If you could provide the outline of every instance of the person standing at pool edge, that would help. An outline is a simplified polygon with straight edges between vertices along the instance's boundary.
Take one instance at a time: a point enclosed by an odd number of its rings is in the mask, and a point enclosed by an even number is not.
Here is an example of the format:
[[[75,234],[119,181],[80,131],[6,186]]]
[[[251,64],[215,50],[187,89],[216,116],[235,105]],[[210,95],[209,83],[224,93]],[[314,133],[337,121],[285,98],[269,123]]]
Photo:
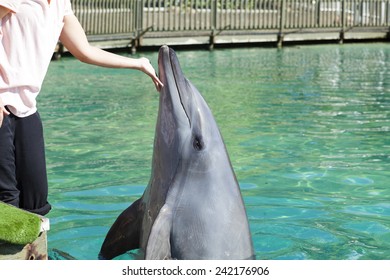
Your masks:
[[[83,62],[103,67],[132,69],[139,70],[150,76],[158,92],[163,85],[156,75],[155,70],[147,58],[141,58],[135,59],[113,54],[90,45],[83,29],[72,10],[70,0],[0,0],[0,150],[0,200],[37,214],[44,215],[50,211],[51,207],[47,200],[48,190],[42,125],[36,105],[36,98],[39,93],[51,59],[53,52],[58,40],[78,59]]]

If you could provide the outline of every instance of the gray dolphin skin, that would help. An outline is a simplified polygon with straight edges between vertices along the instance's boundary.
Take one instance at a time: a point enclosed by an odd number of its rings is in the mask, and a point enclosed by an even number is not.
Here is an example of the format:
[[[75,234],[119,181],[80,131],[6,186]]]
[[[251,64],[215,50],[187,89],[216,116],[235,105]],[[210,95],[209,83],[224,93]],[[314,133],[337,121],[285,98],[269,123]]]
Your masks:
[[[110,229],[104,241],[99,255],[99,259],[111,259],[132,249],[141,248],[144,259],[219,259],[251,259],[255,258],[249,225],[240,189],[221,135],[210,109],[199,92],[184,75],[175,52],[167,46],[161,46],[158,59],[159,76],[164,85],[160,93],[158,117],[155,134],[151,179],[142,197],[136,201],[119,216]]]

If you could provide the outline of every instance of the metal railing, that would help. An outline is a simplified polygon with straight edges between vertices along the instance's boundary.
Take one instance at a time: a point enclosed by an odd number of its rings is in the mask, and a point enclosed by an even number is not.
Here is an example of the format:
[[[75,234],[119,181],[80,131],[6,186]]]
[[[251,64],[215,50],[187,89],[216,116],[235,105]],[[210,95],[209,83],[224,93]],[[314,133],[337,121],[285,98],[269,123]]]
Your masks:
[[[122,33],[133,33],[135,29],[135,11],[136,11],[138,2],[134,0],[71,0],[73,10],[76,16],[77,16],[85,31],[89,35],[111,34]]]
[[[88,35],[132,34],[133,38],[145,33],[168,32],[176,32],[187,33],[191,36],[196,36],[196,32],[212,32],[222,30],[275,30],[281,33],[291,29],[311,29],[340,28],[367,27],[390,27],[390,0],[71,0],[74,11]]]

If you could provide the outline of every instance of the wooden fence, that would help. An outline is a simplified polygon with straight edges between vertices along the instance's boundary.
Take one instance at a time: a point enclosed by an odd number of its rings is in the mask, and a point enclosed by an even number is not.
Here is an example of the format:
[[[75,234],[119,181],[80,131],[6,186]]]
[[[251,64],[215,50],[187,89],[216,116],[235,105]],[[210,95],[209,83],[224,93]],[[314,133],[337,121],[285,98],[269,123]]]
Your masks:
[[[74,11],[92,41],[103,41],[128,40],[128,45],[139,46],[148,38],[158,38],[162,39],[175,37],[186,38],[209,37],[210,42],[215,42],[215,37],[225,33],[231,36],[238,36],[243,34],[257,36],[262,35],[277,34],[279,42],[283,40],[285,34],[307,32],[319,34],[330,31],[338,33],[342,40],[345,33],[357,28],[361,32],[381,32],[382,36],[386,36],[390,25],[390,0],[71,0]]]

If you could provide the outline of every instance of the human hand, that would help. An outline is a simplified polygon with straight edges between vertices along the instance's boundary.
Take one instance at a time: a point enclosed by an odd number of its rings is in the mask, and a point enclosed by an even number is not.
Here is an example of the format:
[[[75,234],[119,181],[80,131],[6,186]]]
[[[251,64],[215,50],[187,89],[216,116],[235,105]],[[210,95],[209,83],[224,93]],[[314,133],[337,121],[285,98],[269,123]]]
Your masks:
[[[143,58],[139,58],[141,65],[140,70],[151,77],[155,86],[157,91],[161,91],[162,87],[164,86],[163,84],[157,76],[156,72],[154,68],[151,64],[148,58],[142,57]]]
[[[3,103],[1,99],[0,100],[0,127],[1,127],[3,122],[4,116],[8,115],[10,114],[5,108]]]

